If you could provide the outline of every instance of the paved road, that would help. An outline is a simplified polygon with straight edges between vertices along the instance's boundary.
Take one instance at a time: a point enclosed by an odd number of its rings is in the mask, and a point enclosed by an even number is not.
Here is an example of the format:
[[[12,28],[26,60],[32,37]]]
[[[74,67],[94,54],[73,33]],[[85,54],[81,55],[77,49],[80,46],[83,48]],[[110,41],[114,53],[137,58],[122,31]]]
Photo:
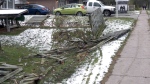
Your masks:
[[[139,15],[137,23],[132,33],[131,34],[130,38],[128,39],[127,43],[124,48],[120,55],[122,56],[117,60],[117,62],[114,67],[112,74],[109,78],[105,84],[150,84],[150,30],[148,22],[148,18],[149,18],[145,10],[142,10],[141,14]]]

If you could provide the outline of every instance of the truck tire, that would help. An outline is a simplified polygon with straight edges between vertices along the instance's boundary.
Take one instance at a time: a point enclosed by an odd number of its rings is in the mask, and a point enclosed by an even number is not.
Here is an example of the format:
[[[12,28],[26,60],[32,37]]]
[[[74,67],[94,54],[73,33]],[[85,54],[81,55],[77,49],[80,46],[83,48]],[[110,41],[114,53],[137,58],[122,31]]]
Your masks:
[[[111,14],[109,10],[106,10],[103,12],[104,16],[110,16]]]

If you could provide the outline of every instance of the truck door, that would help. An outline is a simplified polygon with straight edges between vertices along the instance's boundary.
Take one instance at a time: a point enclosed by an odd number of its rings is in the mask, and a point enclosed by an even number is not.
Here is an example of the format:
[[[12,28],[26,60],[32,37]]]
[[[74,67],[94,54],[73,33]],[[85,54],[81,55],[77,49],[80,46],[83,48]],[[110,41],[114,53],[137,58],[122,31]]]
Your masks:
[[[100,3],[96,2],[94,2],[93,7],[94,12],[96,9],[101,8],[101,7]]]
[[[92,13],[93,11],[93,2],[88,2],[87,7],[87,11],[88,13]]]

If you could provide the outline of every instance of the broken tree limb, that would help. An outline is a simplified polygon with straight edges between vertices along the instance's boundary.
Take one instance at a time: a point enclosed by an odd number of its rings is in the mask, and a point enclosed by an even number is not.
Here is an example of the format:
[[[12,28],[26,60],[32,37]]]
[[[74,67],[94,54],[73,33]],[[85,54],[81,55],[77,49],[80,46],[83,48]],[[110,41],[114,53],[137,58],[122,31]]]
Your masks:
[[[113,40],[117,39],[122,36],[129,32],[131,29],[124,29],[126,30],[122,30],[111,33],[109,33],[95,40],[91,40],[91,42],[99,43],[100,42],[104,40],[106,40],[111,37],[113,38]]]
[[[1,83],[5,81],[16,74],[23,70],[20,66],[19,68],[14,71],[9,73],[3,77],[1,78],[0,79],[0,83]]]
[[[112,33],[106,34],[105,36],[101,37],[100,38],[96,40],[91,40],[90,42],[92,43],[88,43],[88,44],[83,47],[85,48],[80,48],[82,49],[76,52],[80,53],[86,51],[90,52],[96,49],[100,46],[110,41],[115,40],[119,38],[124,35],[130,31],[130,29],[126,29],[126,30],[117,31]],[[98,43],[98,44],[97,45],[97,43]]]
[[[18,69],[15,67],[10,67],[0,66],[0,69]]]
[[[48,67],[44,73],[45,76],[52,68],[52,66],[51,66],[49,67]]]
[[[13,68],[18,68],[18,66],[14,65],[12,65],[4,63],[3,65],[2,63],[3,66]]]
[[[12,80],[15,82],[13,83],[18,84],[17,80],[15,79]]]
[[[65,52],[63,51],[67,51],[77,48],[77,46],[70,46],[72,47],[62,48],[54,49],[48,52],[47,54],[52,54],[56,53],[59,54]]]
[[[9,73],[9,71],[1,70],[0,71],[0,75],[5,75]]]
[[[66,60],[68,58],[60,55],[56,55],[46,54],[38,54],[33,57],[36,57],[43,58],[56,59],[60,64],[64,62],[64,60]]]
[[[20,81],[20,84],[23,84],[21,83],[32,81],[33,82],[35,80],[39,79],[38,75],[37,77],[27,77]]]
[[[49,55],[51,56],[47,56],[47,58],[54,59],[56,59],[61,65],[64,61],[65,60],[68,58],[63,56],[58,57],[57,55]]]
[[[114,38],[112,37],[111,37],[106,40],[102,41],[98,44],[97,45],[92,47],[88,49],[88,52],[92,52],[91,51],[95,50],[106,43],[112,39]]]

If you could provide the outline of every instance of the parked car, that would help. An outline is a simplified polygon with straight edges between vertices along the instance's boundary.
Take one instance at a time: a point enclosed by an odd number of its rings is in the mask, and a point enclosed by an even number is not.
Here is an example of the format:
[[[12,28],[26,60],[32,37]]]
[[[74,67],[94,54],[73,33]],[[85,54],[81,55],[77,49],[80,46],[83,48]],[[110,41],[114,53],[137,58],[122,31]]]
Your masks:
[[[96,10],[96,9],[101,8],[101,10],[105,17],[106,16],[110,16],[111,14],[115,14],[115,7],[113,6],[108,6],[104,5],[101,1],[95,0],[88,0],[88,2],[84,4],[87,6],[85,7],[87,11],[87,13],[91,13]]]
[[[50,13],[50,10],[44,6],[43,5],[35,4],[27,4],[29,5],[25,5],[19,8],[24,9],[28,9],[28,13],[25,14],[32,15],[45,15]]]
[[[75,4],[69,4],[65,5],[62,7],[54,9],[54,14],[57,15],[73,15],[82,16],[86,14],[86,10],[84,9],[84,5],[83,4],[79,4],[73,3]]]

